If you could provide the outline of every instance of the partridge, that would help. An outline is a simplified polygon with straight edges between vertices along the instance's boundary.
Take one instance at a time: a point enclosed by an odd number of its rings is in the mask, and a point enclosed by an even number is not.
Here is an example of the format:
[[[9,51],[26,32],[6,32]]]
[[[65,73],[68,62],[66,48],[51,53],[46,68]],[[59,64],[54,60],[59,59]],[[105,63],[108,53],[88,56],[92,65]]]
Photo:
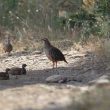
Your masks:
[[[14,67],[10,68],[10,71],[8,71],[9,74],[14,75],[16,76],[16,80],[18,75],[26,75],[26,71],[27,73],[26,68],[27,65],[26,64],[22,64],[22,68],[16,67]]]
[[[10,39],[8,35],[7,38],[6,38],[4,43],[3,44],[3,49],[5,52],[6,53],[7,52],[9,56],[10,54],[10,53],[13,49],[13,47],[10,41]]]
[[[7,68],[6,68],[5,72],[0,72],[0,80],[8,80],[9,78],[8,70],[9,71],[11,69]]]
[[[57,67],[57,62],[59,61],[63,61],[67,63],[68,63],[65,58],[62,52],[57,48],[52,45],[47,38],[43,38],[42,40],[44,41],[44,49],[45,53],[49,60],[51,60],[53,63],[53,69],[56,64],[56,69]]]

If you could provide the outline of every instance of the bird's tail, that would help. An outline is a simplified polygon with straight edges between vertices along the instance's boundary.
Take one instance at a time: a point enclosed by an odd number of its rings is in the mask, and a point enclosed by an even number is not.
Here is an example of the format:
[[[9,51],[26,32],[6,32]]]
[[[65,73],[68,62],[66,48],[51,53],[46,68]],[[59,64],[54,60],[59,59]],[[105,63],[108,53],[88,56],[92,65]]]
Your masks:
[[[64,61],[65,62],[68,64],[68,63],[65,58]]]

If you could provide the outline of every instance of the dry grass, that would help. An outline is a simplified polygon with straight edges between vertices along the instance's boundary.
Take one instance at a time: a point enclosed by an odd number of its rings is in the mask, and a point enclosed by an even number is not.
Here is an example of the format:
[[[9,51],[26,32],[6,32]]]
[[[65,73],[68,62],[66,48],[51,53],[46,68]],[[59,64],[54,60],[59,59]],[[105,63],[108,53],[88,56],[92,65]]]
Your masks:
[[[96,36],[91,36],[89,40],[85,43],[87,44],[82,45],[81,41],[76,43],[74,38],[70,38],[69,36],[66,36],[66,33],[63,37],[62,34],[58,32],[56,32],[55,36],[54,33],[50,32],[48,34],[47,30],[42,29],[38,29],[35,31],[31,29],[27,29],[23,28],[24,29],[19,29],[17,28],[14,32],[7,30],[9,31],[4,31],[2,37],[0,45],[0,53],[4,53],[3,52],[2,42],[4,39],[3,35],[4,37],[8,32],[8,34],[11,38],[12,43],[14,48],[13,50],[14,52],[19,51],[29,51],[38,50],[42,51],[43,49],[43,41],[42,43],[41,38],[47,37],[52,43],[55,46],[63,50],[71,49],[72,46],[75,50],[80,51],[90,51],[94,52],[97,56],[104,57],[105,57],[109,58],[110,56],[110,40],[106,39],[100,39]]]
[[[55,35],[51,33],[47,33],[46,30],[40,29],[42,30],[37,29],[39,30],[36,30],[36,33],[34,30],[30,29],[25,29],[26,28],[22,29],[17,29],[13,32],[8,30],[9,31],[4,31],[1,36],[2,36],[1,38],[0,49],[0,53],[1,53],[5,52],[3,50],[3,42],[5,39],[5,35],[9,34],[7,35],[10,36],[12,45],[13,45],[13,50],[14,52],[18,51],[16,52],[21,51],[29,51],[38,50],[42,51],[43,47],[43,42],[40,40],[45,37],[46,37],[51,41],[53,45],[63,50],[65,50],[69,48],[73,45],[73,40],[72,42],[70,38],[70,40],[66,37],[68,36],[63,36],[62,38],[62,35],[58,36],[60,34],[58,34],[59,32]]]
[[[82,46],[80,43],[75,44],[75,48],[80,50],[80,51],[84,50],[82,51],[90,51],[96,54],[97,56],[104,57],[104,56],[109,58],[110,56],[110,39],[100,39],[97,37],[93,37],[91,38],[87,41],[85,45]]]

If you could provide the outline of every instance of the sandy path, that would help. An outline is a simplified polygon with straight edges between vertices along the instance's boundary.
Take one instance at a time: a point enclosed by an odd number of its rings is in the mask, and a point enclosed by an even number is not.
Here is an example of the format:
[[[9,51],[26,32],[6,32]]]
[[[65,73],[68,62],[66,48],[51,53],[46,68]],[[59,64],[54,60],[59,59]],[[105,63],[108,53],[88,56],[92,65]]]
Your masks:
[[[1,95],[0,102],[0,110],[44,110],[48,109],[47,110],[55,108],[59,108],[59,110],[63,109],[70,103],[71,99],[71,94],[72,96],[74,91],[74,96],[77,96],[82,90],[80,86],[82,86],[84,90],[87,86],[86,85],[88,82],[93,80],[102,75],[104,73],[97,70],[99,69],[93,70],[92,71],[89,67],[91,67],[91,61],[89,62],[89,66],[87,64],[85,65],[86,60],[83,53],[80,54],[76,52],[70,51],[66,52],[64,52],[67,60],[70,64],[67,64],[63,62],[59,62],[58,64],[58,68],[53,70],[51,62],[49,61],[43,53],[39,54],[36,52],[25,54],[20,55],[16,54],[12,56],[3,58],[2,54],[0,65],[0,71],[4,71],[6,69],[4,68],[9,68],[15,66],[19,66],[19,67],[23,64],[21,63],[25,63],[28,65],[27,68],[27,75],[17,77],[19,78],[17,79],[14,78],[16,77],[10,76],[10,80],[4,81],[0,81],[0,97]],[[47,84],[44,79],[54,74],[61,74],[70,76],[74,77],[75,81],[68,82],[67,84]],[[85,66],[81,66],[84,64]],[[90,70],[89,72],[88,74],[88,70]]]

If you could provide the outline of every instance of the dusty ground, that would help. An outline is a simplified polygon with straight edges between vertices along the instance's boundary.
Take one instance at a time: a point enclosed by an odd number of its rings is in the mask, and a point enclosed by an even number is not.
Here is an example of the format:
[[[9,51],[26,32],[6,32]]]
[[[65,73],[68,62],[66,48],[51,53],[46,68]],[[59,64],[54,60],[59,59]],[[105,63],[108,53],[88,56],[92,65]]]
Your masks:
[[[52,69],[52,64],[47,58],[44,53],[37,52],[32,52],[26,53],[28,52],[16,53],[12,53],[13,55],[9,57],[5,55],[1,55],[0,60],[0,71],[4,71],[6,69],[4,68],[9,68],[15,66],[19,66],[19,67],[23,64],[21,63],[25,63],[28,65],[27,68],[27,75],[17,77],[19,78],[17,79],[14,78],[16,77],[10,76],[10,80],[4,81],[0,80],[0,110],[60,110],[66,108],[70,104],[71,100],[71,96],[76,97],[81,93],[87,90],[88,90],[88,85],[93,81],[103,76],[104,75],[108,75],[109,77],[109,69],[106,64],[103,64],[103,61],[97,59],[95,55],[91,53],[88,54],[84,52],[80,53],[76,51],[70,50],[72,51],[67,51],[63,52],[68,62],[68,65],[63,62],[59,62],[58,64],[58,68],[56,69]],[[46,83],[45,79],[50,76],[56,74],[71,76],[70,81],[64,84],[56,84]]]

